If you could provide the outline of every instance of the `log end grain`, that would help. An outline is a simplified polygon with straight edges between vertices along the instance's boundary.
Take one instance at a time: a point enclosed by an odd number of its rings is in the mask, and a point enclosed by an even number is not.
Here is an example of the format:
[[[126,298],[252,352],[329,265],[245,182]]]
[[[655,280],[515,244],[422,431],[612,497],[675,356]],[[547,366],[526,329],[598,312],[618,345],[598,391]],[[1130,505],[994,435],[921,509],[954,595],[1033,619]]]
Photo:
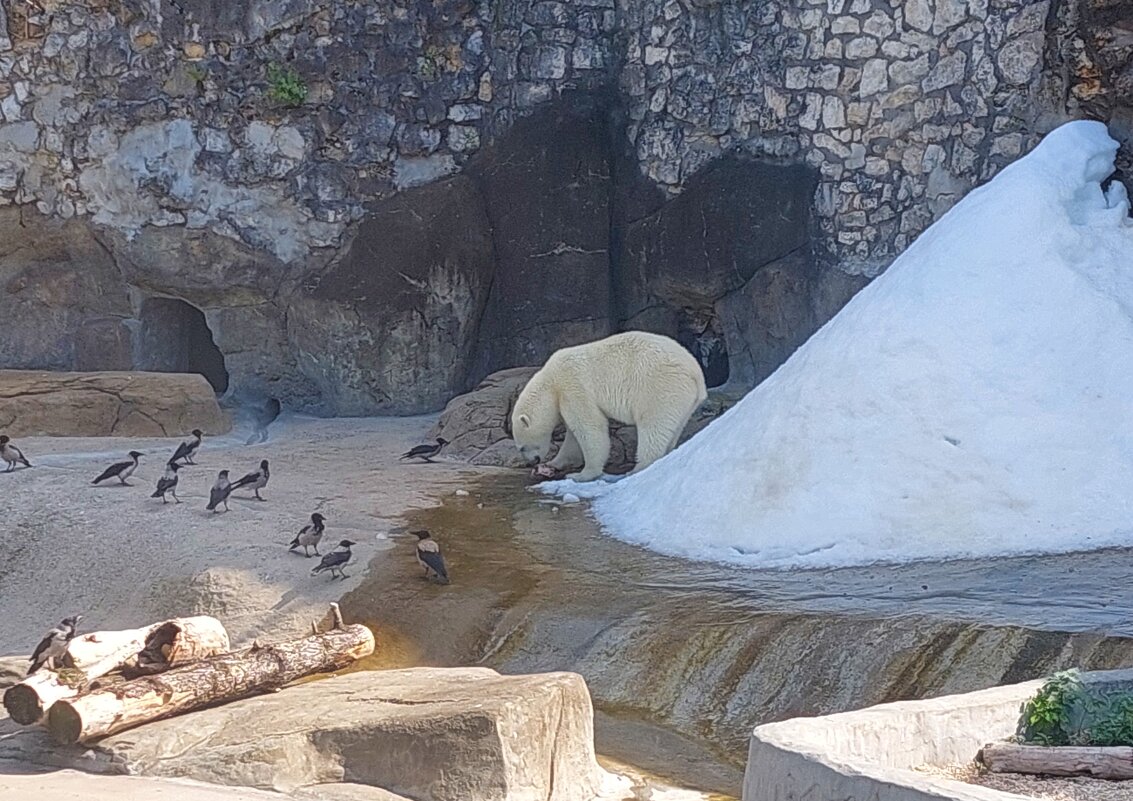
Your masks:
[[[38,693],[32,688],[23,684],[16,684],[8,689],[4,694],[3,703],[11,719],[16,723],[22,725],[32,725],[41,720],[45,713]]]
[[[53,740],[60,745],[72,745],[78,743],[82,733],[83,723],[80,715],[67,701],[57,701],[51,707],[47,714],[47,728]]]

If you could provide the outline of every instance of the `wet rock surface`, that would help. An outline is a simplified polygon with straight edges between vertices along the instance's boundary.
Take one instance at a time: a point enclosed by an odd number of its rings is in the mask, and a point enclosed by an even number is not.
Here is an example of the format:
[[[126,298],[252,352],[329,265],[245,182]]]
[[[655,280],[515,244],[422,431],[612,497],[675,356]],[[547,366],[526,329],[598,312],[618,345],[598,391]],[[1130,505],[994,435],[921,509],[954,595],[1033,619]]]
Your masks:
[[[1115,552],[813,571],[752,571],[668,558],[601,536],[582,505],[564,505],[523,491],[525,476],[489,476],[467,487],[468,496],[446,496],[440,506],[407,514],[405,529],[428,527],[444,548],[455,584],[438,592],[416,582],[396,583],[385,567],[375,564],[367,581],[342,600],[345,613],[376,623],[395,646],[388,655],[418,664],[486,664],[509,673],[565,668],[584,675],[599,712],[597,735],[600,752],[672,778],[680,765],[684,784],[737,795],[750,731],[758,723],[855,709],[877,703],[955,693],[1037,678],[1064,668],[1105,669],[1127,666],[1133,658],[1133,635],[1121,586],[1128,571]],[[421,637],[414,622],[423,590],[438,628]],[[1081,576],[1109,575],[1101,595],[1081,604]],[[704,755],[701,768],[682,761],[699,748]]]

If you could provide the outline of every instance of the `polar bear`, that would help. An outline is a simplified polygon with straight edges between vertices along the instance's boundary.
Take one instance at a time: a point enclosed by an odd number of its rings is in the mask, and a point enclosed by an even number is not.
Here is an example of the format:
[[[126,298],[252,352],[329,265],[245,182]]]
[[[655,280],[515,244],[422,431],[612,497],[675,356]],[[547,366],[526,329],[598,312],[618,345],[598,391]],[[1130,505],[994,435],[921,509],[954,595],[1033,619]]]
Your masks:
[[[567,428],[566,438],[550,466],[558,470],[584,463],[581,471],[566,476],[579,482],[597,479],[602,473],[610,452],[609,418],[636,426],[638,443],[634,473],[643,469],[673,449],[691,415],[707,398],[704,375],[696,359],[676,341],[660,335],[632,330],[597,341],[556,351],[524,387],[511,413],[512,435],[522,455],[530,462],[545,459],[551,444],[552,432],[561,421]]]

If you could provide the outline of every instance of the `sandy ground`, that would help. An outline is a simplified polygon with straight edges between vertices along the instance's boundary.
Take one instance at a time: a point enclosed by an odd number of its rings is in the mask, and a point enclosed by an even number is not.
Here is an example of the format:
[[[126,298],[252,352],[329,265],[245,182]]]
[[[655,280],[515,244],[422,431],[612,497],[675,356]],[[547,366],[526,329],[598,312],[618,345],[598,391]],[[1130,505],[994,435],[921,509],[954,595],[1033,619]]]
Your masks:
[[[411,508],[432,505],[437,494],[454,491],[472,471],[456,463],[417,464],[398,460],[398,455],[423,440],[434,420],[430,417],[393,419],[327,420],[291,417],[276,422],[267,443],[245,446],[247,431],[205,440],[194,465],[180,471],[180,506],[148,497],[179,440],[28,438],[18,442],[35,467],[0,475],[0,503],[4,508],[4,558],[0,566],[0,600],[6,613],[0,632],[0,654],[27,654],[46,630],[67,615],[82,613],[84,630],[132,627],[158,619],[193,614],[214,614],[223,620],[235,642],[295,634],[358,582],[372,558],[395,560],[406,577],[418,575],[412,538],[396,532],[398,517]],[[345,582],[308,574],[317,561],[290,554],[286,545],[316,510],[328,519],[323,552],[345,537],[357,542],[355,561]],[[255,469],[264,458],[271,460],[271,478],[260,503],[242,490],[233,496],[228,513],[211,514],[204,507],[218,470],[228,468],[233,479]],[[132,448],[146,454],[129,487],[111,483],[92,486],[92,478]]]
[[[924,772],[1039,801],[1133,801],[1133,781],[1109,781],[1085,777],[1048,777],[1009,773],[990,773],[973,764],[938,768],[925,768]]]
[[[128,776],[98,776],[71,770],[45,771],[26,771],[0,762],[0,801],[27,801],[35,798],[44,801],[289,801],[408,801],[402,797],[373,787],[346,784],[318,786],[299,791],[291,796],[246,788],[228,787],[174,779],[156,779]],[[672,801],[684,801],[675,797]]]

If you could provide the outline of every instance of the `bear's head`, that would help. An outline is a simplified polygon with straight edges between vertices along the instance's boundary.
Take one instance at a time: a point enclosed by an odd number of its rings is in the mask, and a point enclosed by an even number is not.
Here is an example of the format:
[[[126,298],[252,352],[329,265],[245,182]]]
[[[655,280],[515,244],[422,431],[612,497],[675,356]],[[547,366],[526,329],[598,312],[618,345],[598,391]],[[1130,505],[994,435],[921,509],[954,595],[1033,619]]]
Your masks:
[[[538,463],[546,459],[551,448],[553,431],[561,420],[556,393],[552,391],[541,378],[541,374],[536,374],[527,384],[519,396],[512,411],[511,420],[512,436],[523,458],[529,463]]]

